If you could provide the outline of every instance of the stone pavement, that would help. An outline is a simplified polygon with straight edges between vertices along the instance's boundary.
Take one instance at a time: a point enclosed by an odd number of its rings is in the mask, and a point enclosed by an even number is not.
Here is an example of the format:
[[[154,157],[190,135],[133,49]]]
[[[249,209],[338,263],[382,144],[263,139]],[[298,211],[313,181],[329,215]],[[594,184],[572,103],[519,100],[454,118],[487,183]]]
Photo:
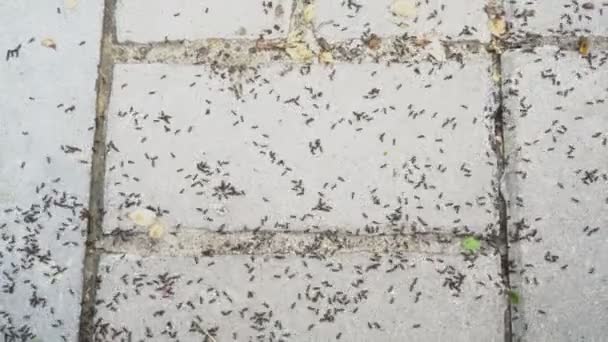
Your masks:
[[[0,72],[0,341],[604,341],[608,335],[608,14],[608,4],[602,1],[380,0],[184,0],[28,1],[6,0],[0,3],[0,43],[6,54]]]
[[[0,341],[76,341],[78,337],[83,265],[87,229],[86,210],[89,205],[90,177],[95,116],[97,65],[99,61],[99,44],[102,28],[103,4],[89,1],[72,8],[57,1],[51,2],[15,1],[9,0],[0,2],[0,42],[3,54],[0,68]]]

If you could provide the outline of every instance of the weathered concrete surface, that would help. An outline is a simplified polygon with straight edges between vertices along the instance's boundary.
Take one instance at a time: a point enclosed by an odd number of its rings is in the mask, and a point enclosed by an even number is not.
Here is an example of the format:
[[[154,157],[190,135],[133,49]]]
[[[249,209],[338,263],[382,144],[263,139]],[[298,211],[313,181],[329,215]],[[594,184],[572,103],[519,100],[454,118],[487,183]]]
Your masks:
[[[95,113],[95,87],[101,26],[102,1],[83,1],[72,7],[59,2],[18,1],[8,0],[0,2],[0,44],[3,54],[0,65],[0,335],[7,341],[29,341],[36,337],[40,341],[74,341],[77,335],[82,281],[82,261],[87,220],[83,213],[88,205],[90,159]]]
[[[317,0],[315,4],[315,16],[312,23],[317,34],[331,41],[347,39],[354,39],[375,34],[381,37],[407,34],[411,36],[423,36],[432,37],[437,36],[448,41],[454,39],[487,41],[491,38],[487,26],[488,17],[484,11],[486,0],[468,0],[446,1],[435,0],[427,1],[401,0],[363,0],[359,1]]]
[[[226,256],[191,258],[171,258],[106,255],[101,262],[101,287],[98,293],[98,312],[95,341],[145,340],[150,341],[178,340],[183,341],[388,341],[502,341],[505,298],[501,293],[502,285],[498,283],[499,256],[480,256],[474,262],[464,261],[462,256],[452,255],[429,257],[423,254],[375,255],[361,254],[341,254],[331,257],[270,257]]]
[[[584,0],[580,1],[566,0],[513,0],[504,2],[508,21],[512,24],[512,33],[519,36],[523,36],[525,32],[548,36],[552,35],[565,36],[608,35],[608,2],[601,0]]]
[[[157,42],[167,40],[218,38],[276,38],[286,36],[293,5],[292,0],[250,0],[246,1],[234,0],[215,0],[209,1],[187,0],[174,0],[170,1],[156,0],[117,0],[116,12],[117,39],[121,42],[127,41],[140,42]]]
[[[514,332],[516,341],[604,341],[608,335],[608,229],[608,115],[608,68],[606,51],[593,51],[592,58],[583,58],[578,53],[559,51],[554,47],[538,48],[536,53],[508,52],[503,59],[504,89],[506,112],[505,138],[508,166],[505,181],[505,190],[508,197],[510,255],[515,263],[511,283],[521,298],[521,303],[514,306]]]
[[[105,231],[136,228],[132,215],[140,213],[156,216],[163,226],[233,231],[247,229],[278,230],[338,230],[354,232],[429,231],[488,233],[497,229],[497,212],[494,206],[496,159],[490,145],[494,108],[488,55],[465,56],[463,62],[449,61],[440,68],[429,63],[384,65],[374,64],[297,67],[278,64],[247,69],[241,73],[201,66],[149,65],[116,65],[109,115]],[[143,229],[151,223],[152,217],[138,225]]]
[[[108,37],[116,35],[118,46],[107,46],[104,66],[115,64],[108,123],[104,236],[89,243],[102,257],[94,336],[83,335],[82,340],[113,341],[337,340],[352,341],[502,341],[505,333],[506,294],[498,255],[487,255],[498,242],[497,180],[500,173],[493,148],[499,76],[482,45],[463,41],[490,41],[487,12],[497,12],[496,1],[381,0],[168,1],[118,0],[109,2]],[[90,166],[102,2],[69,0],[40,4],[11,0],[0,3],[0,44],[8,51],[0,66],[0,273],[0,336],[9,341],[76,341],[77,335]],[[508,165],[502,186],[507,202],[515,341],[604,341],[608,307],[607,233],[608,211],[607,53],[592,45],[589,58],[551,48],[540,48],[535,55],[512,50],[502,57],[506,125],[504,139]],[[605,1],[512,1],[504,1],[510,31],[503,39],[535,44],[554,40],[572,50],[577,36],[596,36],[591,41],[603,42],[608,31]],[[466,261],[456,232],[485,235],[478,258]],[[289,59],[314,65],[289,64]]]

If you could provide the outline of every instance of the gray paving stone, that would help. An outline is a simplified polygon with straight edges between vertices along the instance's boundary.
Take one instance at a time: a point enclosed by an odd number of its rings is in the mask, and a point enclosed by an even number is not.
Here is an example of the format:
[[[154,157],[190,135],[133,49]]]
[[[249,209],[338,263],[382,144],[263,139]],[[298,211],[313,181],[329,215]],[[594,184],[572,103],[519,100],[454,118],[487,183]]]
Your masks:
[[[603,341],[608,335],[607,317],[608,313],[608,252],[606,248],[608,240],[608,126],[607,51],[597,51],[591,59],[581,57],[578,53],[559,51],[553,47],[539,48],[536,53],[509,52],[504,57],[504,88],[507,126],[505,139],[509,162],[506,177],[506,192],[509,203],[511,256],[516,264],[510,281],[522,299],[514,312],[516,341]]]
[[[496,229],[497,214],[494,205],[495,187],[492,181],[496,170],[495,159],[490,144],[493,87],[489,75],[489,60],[486,55],[473,55],[462,62],[450,61],[440,67],[427,63],[382,65],[374,64],[297,67],[286,65],[263,66],[236,73],[204,66],[116,65],[108,123],[109,154],[107,160],[105,230],[136,228],[132,214],[147,212],[151,217],[138,224],[144,228],[157,218],[164,226],[232,231],[246,229],[283,230],[339,230],[355,232],[387,232],[392,230],[489,232]]]
[[[502,341],[505,300],[498,282],[499,256],[481,256],[473,262],[466,261],[460,255],[428,256],[423,254],[373,255],[362,253],[338,255],[329,258],[288,256],[284,258],[233,256],[167,258],[163,257],[103,256],[100,272],[101,282],[98,298],[95,341],[336,341],[444,341]]]
[[[404,0],[363,0],[353,1],[331,0],[315,0],[315,18],[312,23],[319,34],[331,41],[349,39],[355,39],[373,33],[381,37],[407,34],[415,36],[420,35],[437,35],[444,39],[477,39],[485,42],[491,38],[487,26],[488,17],[484,11],[486,0],[464,0],[448,1],[434,0],[426,1]]]
[[[237,0],[213,0],[209,1],[183,0],[164,1],[160,0],[117,0],[116,12],[117,37],[119,41],[149,42],[169,40],[219,38],[244,38],[255,39],[261,36],[265,38],[276,38],[286,36],[293,4],[292,0],[276,0],[272,1],[260,0],[241,1]]]
[[[505,5],[508,21],[512,23],[515,33],[529,32],[534,34],[568,36],[595,35],[608,35],[608,3],[601,0],[574,1],[570,0],[554,0],[550,1],[542,0],[506,0]]]
[[[79,306],[82,283],[82,262],[87,221],[80,214],[88,205],[90,158],[95,112],[95,91],[102,11],[102,1],[83,1],[74,6],[64,6],[62,2],[9,1],[0,1],[0,43],[3,53],[10,49],[0,62],[0,307],[0,335],[7,341],[29,341],[36,337],[40,341],[75,341],[78,329]]]

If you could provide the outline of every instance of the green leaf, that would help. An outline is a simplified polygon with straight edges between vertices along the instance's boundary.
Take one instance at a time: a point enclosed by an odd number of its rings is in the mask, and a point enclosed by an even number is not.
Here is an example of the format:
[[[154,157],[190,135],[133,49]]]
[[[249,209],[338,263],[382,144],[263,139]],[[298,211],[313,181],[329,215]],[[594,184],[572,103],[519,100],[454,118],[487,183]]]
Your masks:
[[[466,252],[475,253],[479,250],[481,246],[481,242],[477,239],[474,237],[470,236],[462,240],[462,247]]]
[[[512,304],[516,305],[520,303],[520,295],[516,292],[512,290],[509,290],[508,293],[509,299]]]

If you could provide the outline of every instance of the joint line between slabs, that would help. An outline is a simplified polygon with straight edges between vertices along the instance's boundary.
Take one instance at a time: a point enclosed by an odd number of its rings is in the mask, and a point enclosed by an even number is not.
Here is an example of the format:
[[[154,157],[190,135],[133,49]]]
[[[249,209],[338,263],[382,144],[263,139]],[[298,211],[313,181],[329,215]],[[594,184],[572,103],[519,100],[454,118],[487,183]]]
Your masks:
[[[497,92],[497,107],[494,119],[495,131],[496,150],[498,163],[497,183],[498,193],[497,202],[499,214],[499,233],[497,241],[497,245],[501,258],[501,270],[504,283],[507,290],[511,289],[510,278],[510,269],[508,237],[508,219],[506,199],[503,192],[502,182],[505,174],[506,161],[504,135],[504,111],[502,79],[503,75],[502,60],[502,55],[496,51],[491,51],[494,66],[494,70],[497,74],[496,82]],[[512,325],[512,305],[508,300],[504,316],[504,342],[513,342]]]
[[[100,253],[95,247],[96,241],[102,237],[102,227],[104,188],[106,141],[106,114],[111,90],[113,66],[113,61],[111,51],[115,35],[114,14],[116,0],[105,0],[103,8],[103,22],[100,40],[99,63],[97,72],[96,91],[95,126],[92,161],[90,177],[89,205],[87,231],[83,269],[83,281],[78,338],[79,342],[89,342],[94,340],[94,326],[95,306]]]

